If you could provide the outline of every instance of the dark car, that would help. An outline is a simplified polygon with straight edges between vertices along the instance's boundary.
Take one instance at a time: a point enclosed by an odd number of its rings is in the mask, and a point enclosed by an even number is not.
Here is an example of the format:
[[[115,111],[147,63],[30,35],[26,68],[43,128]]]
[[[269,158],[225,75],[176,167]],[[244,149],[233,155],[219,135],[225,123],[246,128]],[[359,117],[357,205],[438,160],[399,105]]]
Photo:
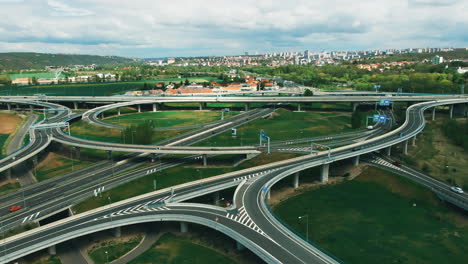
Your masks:
[[[352,151],[357,151],[362,149],[362,146],[356,146],[358,147],[354,147],[353,146]]]
[[[399,161],[395,161],[391,163],[394,164],[392,165],[399,167],[401,167],[401,163]]]

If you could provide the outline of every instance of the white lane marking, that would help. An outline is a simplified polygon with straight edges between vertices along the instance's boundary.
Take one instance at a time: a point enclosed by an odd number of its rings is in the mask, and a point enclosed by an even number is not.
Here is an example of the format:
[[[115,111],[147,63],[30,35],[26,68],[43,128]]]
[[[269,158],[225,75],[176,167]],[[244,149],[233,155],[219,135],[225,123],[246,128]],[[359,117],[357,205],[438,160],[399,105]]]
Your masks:
[[[238,211],[238,213],[236,214],[226,213],[226,217],[239,223],[247,227],[264,236],[270,239],[255,223],[250,217],[245,210],[246,209],[242,206]]]
[[[37,218],[39,216],[40,212],[40,211],[36,213],[25,217],[22,222],[22,224],[26,222],[28,222],[32,220]]]

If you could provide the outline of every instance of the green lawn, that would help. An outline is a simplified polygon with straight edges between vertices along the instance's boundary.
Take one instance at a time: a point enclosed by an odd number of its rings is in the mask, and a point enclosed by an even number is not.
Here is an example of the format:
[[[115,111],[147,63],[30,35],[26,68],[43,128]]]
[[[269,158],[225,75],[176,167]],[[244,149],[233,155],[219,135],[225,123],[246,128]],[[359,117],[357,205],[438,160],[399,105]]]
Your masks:
[[[235,146],[259,144],[259,132],[263,129],[273,141],[311,137],[326,135],[331,133],[336,134],[352,131],[350,124],[350,113],[314,112],[295,112],[284,109],[279,109],[274,113],[273,118],[263,119],[258,119],[240,127],[237,130],[237,137],[232,137],[230,131],[221,134],[199,143],[196,145],[205,146]]]
[[[130,239],[122,241],[120,240],[112,240],[100,243],[98,247],[92,248],[88,253],[91,259],[97,264],[103,263],[107,263],[117,259],[121,257],[130,251],[137,246],[140,242],[143,237],[139,236],[138,237],[134,237]]]
[[[221,167],[219,163],[212,167],[204,167],[199,164],[184,165],[175,167],[148,175],[139,178],[102,193],[102,197],[91,197],[73,207],[76,212],[82,212],[108,204],[109,202],[107,197],[111,197],[112,203],[150,192],[154,190],[154,180],[156,180],[156,185],[157,189],[161,189],[197,180],[201,178],[206,178],[234,171],[265,164],[271,162],[297,157],[297,154],[279,153],[272,154],[262,154],[235,167],[231,167],[231,163],[225,163]],[[213,161],[208,158],[208,165]],[[200,188],[204,188],[201,184]]]
[[[151,112],[137,113],[111,117],[104,120],[106,122],[113,124],[125,126],[135,125],[140,124],[147,120],[152,120],[156,127],[181,127],[213,122],[221,119],[221,113],[218,111],[200,112],[202,111],[165,111],[161,112]],[[225,118],[232,117],[239,112],[229,112],[225,114]]]
[[[467,215],[449,207],[441,202],[428,190],[406,179],[396,176],[375,168],[369,168],[354,180],[335,185],[328,185],[293,197],[281,203],[274,208],[276,214],[291,227],[305,236],[306,230],[306,224],[304,220],[298,220],[299,216],[307,214],[309,218],[309,239],[347,263],[438,263],[465,263],[468,256],[468,220]]]
[[[129,263],[132,264],[161,263],[174,264],[209,264],[214,263],[233,264],[237,262],[219,251],[205,245],[195,243],[183,237],[180,237],[170,233],[167,233],[162,236],[150,249]]]

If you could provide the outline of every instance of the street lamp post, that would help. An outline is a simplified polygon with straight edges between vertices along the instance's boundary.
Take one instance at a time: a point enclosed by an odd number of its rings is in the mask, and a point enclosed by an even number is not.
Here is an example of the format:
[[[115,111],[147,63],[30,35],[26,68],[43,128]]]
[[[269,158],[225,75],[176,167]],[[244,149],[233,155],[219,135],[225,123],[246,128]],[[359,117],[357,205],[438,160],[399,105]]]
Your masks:
[[[109,251],[105,251],[106,257],[106,264],[108,264],[109,263],[108,252]]]
[[[308,220],[308,214],[301,216],[298,217],[298,219],[306,218],[306,239],[308,242],[309,238],[309,230],[308,225],[309,227]]]
[[[110,220],[112,224],[112,215],[111,202],[112,204],[110,196],[106,197],[108,198],[109,206],[110,216]]]
[[[17,181],[20,186],[22,194],[23,203],[23,207],[26,208],[26,202],[24,194],[24,189],[21,184],[19,180],[19,178],[16,178]]]

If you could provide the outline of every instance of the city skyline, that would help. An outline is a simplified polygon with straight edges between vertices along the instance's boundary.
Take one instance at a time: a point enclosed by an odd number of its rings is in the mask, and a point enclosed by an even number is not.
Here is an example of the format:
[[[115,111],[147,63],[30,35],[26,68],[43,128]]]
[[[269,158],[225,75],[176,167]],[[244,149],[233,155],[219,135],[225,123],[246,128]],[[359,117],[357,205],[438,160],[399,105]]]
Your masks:
[[[0,0],[0,15],[5,18],[0,23],[0,52],[29,51],[33,52],[111,55],[142,58],[234,55],[277,52],[294,51],[401,49],[412,47],[468,47],[468,26],[467,9],[460,0],[440,0],[360,1],[358,6],[351,1],[316,1],[312,2],[299,0],[289,1],[287,5],[280,1],[259,1],[241,0],[234,3],[206,0],[195,3],[183,0],[169,2],[159,1],[138,1],[130,3],[123,1],[96,1],[83,0],[71,1],[49,0]]]

